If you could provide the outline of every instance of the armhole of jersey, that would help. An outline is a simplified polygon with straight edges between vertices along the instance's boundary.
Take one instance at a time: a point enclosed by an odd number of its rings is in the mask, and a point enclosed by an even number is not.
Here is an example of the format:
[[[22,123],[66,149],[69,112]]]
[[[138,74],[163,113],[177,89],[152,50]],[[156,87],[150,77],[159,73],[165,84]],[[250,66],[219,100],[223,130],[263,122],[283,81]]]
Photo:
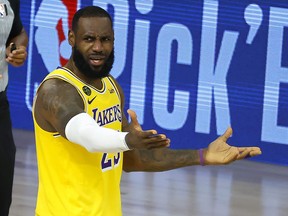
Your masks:
[[[120,103],[121,109],[122,107],[122,101],[120,93],[114,81],[111,77],[107,76],[108,79],[111,84],[115,90],[118,96]]]

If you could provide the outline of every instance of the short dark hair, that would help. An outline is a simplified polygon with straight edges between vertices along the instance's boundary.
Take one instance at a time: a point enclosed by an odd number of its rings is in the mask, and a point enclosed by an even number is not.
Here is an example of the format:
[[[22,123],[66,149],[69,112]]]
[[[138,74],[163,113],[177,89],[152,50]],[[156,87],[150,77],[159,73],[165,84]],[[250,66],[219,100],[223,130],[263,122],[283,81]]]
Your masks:
[[[78,22],[81,17],[83,18],[92,17],[108,17],[111,22],[111,26],[112,24],[112,19],[110,15],[107,11],[100,7],[96,6],[88,6],[80,9],[74,14],[72,22],[72,29],[75,33],[77,30],[78,26]]]

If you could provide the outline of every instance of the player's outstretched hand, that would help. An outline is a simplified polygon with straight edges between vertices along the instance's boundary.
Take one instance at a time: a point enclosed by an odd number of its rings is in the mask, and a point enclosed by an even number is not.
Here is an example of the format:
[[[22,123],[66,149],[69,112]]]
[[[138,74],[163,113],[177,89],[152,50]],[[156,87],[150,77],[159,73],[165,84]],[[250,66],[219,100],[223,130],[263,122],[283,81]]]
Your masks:
[[[236,160],[239,160],[244,158],[256,156],[261,154],[261,151],[259,147],[240,147],[230,146],[227,142],[228,138],[232,135],[232,129],[233,128],[229,127],[222,136],[218,137],[216,140],[209,144],[208,148],[204,150],[204,156],[205,164],[210,165],[215,165],[228,164]]]
[[[137,117],[136,113],[132,110],[127,111],[131,119],[131,121],[129,125],[129,132],[126,136],[125,138],[126,142],[130,149],[150,149],[155,148],[168,147],[170,144],[170,140],[163,134],[158,134],[156,130],[149,130],[143,131],[137,119]]]

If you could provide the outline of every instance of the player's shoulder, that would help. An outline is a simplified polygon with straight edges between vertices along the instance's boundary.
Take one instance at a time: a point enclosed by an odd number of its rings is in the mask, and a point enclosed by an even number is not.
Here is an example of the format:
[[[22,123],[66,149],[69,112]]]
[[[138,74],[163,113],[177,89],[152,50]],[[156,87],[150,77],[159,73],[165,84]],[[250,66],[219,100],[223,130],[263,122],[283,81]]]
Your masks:
[[[48,88],[49,91],[49,87],[52,90],[64,87],[66,87],[73,86],[69,83],[71,82],[69,78],[71,76],[72,76],[69,72],[69,71],[64,68],[60,67],[57,68],[49,73],[43,80],[42,83],[42,85]]]
[[[77,92],[74,86],[67,82],[61,79],[53,78],[49,78],[51,79],[47,79],[43,82],[42,83],[40,87],[39,85],[38,94],[39,94],[58,95],[68,94],[68,95],[72,96],[75,94],[77,94]]]

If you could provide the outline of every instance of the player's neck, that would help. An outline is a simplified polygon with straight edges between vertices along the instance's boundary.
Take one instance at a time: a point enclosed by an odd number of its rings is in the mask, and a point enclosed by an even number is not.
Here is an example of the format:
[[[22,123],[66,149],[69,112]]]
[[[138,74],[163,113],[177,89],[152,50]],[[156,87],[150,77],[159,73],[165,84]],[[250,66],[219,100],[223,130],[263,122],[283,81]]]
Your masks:
[[[68,69],[81,80],[86,83],[93,86],[94,87],[98,89],[102,89],[103,85],[102,80],[99,78],[97,78],[93,79],[86,76],[82,73],[79,70],[76,66],[74,62],[71,59],[63,66]]]

